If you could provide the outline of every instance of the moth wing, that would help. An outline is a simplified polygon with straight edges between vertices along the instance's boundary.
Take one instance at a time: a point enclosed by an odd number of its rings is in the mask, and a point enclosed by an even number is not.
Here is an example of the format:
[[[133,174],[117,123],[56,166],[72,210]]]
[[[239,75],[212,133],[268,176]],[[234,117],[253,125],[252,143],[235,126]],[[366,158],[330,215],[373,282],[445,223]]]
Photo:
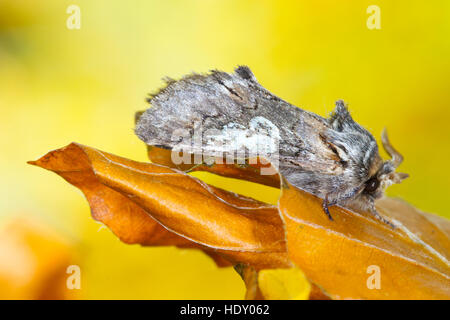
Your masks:
[[[324,133],[330,129],[329,121],[319,116],[291,105],[271,93],[259,84],[248,67],[243,66],[238,68],[231,74],[214,70],[208,75],[193,74],[189,75],[177,81],[170,79],[166,79],[166,86],[148,99],[152,106],[139,116],[135,131],[139,138],[149,145],[154,145],[170,149],[187,150],[191,153],[216,156],[223,153],[246,157],[261,156],[280,163],[280,169],[310,171],[326,174],[335,174],[342,168],[337,151],[328,141]]]
[[[177,81],[168,79],[166,86],[148,99],[152,107],[139,116],[135,131],[139,138],[149,145],[158,145],[169,149],[178,148],[189,149],[194,153],[232,153],[239,149],[245,152],[246,157],[258,154],[255,136],[278,137],[276,131],[285,118],[294,119],[292,108],[285,108],[283,115],[277,106],[282,100],[271,94],[260,85],[248,67],[243,66],[236,69],[233,74],[217,71],[213,71],[208,75],[192,74],[184,77]]]

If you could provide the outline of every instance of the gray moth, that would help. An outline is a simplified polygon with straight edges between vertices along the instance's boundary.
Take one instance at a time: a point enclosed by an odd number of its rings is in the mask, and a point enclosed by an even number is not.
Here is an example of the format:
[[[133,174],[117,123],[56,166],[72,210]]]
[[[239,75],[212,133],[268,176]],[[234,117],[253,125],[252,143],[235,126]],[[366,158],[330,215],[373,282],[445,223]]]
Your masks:
[[[292,105],[276,96],[260,85],[249,68],[241,65],[232,74],[216,70],[204,75],[195,73],[178,80],[166,79],[166,86],[147,100],[152,106],[139,116],[135,130],[138,137],[148,145],[179,151],[203,156],[201,161],[219,157],[238,161],[257,156],[266,159],[276,166],[279,171],[289,183],[322,199],[324,211],[332,221],[328,207],[338,205],[371,211],[378,219],[388,222],[377,213],[374,202],[383,195],[385,188],[394,183],[399,183],[409,175],[395,171],[404,158],[391,146],[385,130],[382,135],[382,145],[391,158],[384,162],[379,154],[377,143],[372,134],[353,120],[345,103],[339,99],[329,118],[325,118]]]

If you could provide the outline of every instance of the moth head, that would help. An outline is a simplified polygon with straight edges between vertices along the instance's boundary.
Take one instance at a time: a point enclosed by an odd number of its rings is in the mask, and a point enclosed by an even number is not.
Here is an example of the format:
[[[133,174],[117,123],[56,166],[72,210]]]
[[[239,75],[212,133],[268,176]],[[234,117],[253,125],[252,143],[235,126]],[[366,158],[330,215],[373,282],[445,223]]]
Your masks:
[[[397,167],[403,162],[403,157],[391,144],[388,137],[386,129],[384,129],[382,133],[382,143],[383,147],[388,154],[392,159],[383,162],[377,172],[366,181],[364,191],[362,192],[376,199],[381,197],[385,189],[389,186],[393,184],[397,184],[401,182],[409,176],[407,173],[396,172]]]

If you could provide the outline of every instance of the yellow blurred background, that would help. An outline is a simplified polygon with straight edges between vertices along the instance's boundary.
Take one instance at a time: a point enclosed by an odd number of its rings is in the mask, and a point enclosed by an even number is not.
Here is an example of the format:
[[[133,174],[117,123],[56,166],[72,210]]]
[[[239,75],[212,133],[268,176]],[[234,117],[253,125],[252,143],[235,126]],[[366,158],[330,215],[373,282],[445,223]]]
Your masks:
[[[242,299],[245,291],[243,282],[232,268],[218,269],[211,259],[200,252],[170,248],[145,248],[121,243],[112,233],[91,219],[88,205],[79,191],[56,175],[26,164],[47,152],[74,141],[135,160],[146,161],[145,146],[133,133],[134,112],[148,107],[144,100],[147,94],[162,85],[161,78],[167,76],[176,78],[192,71],[205,72],[215,68],[230,72],[238,64],[249,65],[262,85],[277,95],[296,105],[324,116],[333,109],[334,101],[341,98],[347,101],[354,118],[379,138],[382,128],[387,126],[393,145],[406,156],[400,169],[412,176],[402,184],[390,187],[387,195],[401,197],[423,210],[450,217],[448,208],[450,172],[447,167],[450,156],[450,131],[447,123],[450,116],[450,1],[373,0],[369,1],[280,1],[208,0],[122,1],[102,0],[42,1],[0,0],[0,228],[18,217],[45,225],[61,235],[74,251],[75,263],[80,265],[82,284],[77,297],[92,299]],[[278,199],[276,190],[203,174],[196,174],[209,182],[272,203]],[[381,30],[369,30],[366,24],[369,15],[366,11],[369,5],[378,5],[381,11]],[[68,5],[78,5],[81,11],[81,28],[72,30],[66,27]]]

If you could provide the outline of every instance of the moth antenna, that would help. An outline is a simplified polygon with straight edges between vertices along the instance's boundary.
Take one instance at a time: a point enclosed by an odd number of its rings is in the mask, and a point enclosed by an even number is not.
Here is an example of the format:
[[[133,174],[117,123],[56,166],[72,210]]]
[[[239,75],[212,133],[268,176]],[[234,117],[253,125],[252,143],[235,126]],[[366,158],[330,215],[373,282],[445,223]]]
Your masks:
[[[404,158],[403,157],[391,144],[389,140],[386,128],[384,128],[382,132],[382,134],[381,138],[383,146],[385,150],[391,158],[391,160],[390,161],[394,168],[396,168],[402,163]]]
[[[391,179],[393,182],[394,183],[400,183],[405,179],[409,177],[409,174],[400,172],[396,172],[392,174],[391,175]]]

